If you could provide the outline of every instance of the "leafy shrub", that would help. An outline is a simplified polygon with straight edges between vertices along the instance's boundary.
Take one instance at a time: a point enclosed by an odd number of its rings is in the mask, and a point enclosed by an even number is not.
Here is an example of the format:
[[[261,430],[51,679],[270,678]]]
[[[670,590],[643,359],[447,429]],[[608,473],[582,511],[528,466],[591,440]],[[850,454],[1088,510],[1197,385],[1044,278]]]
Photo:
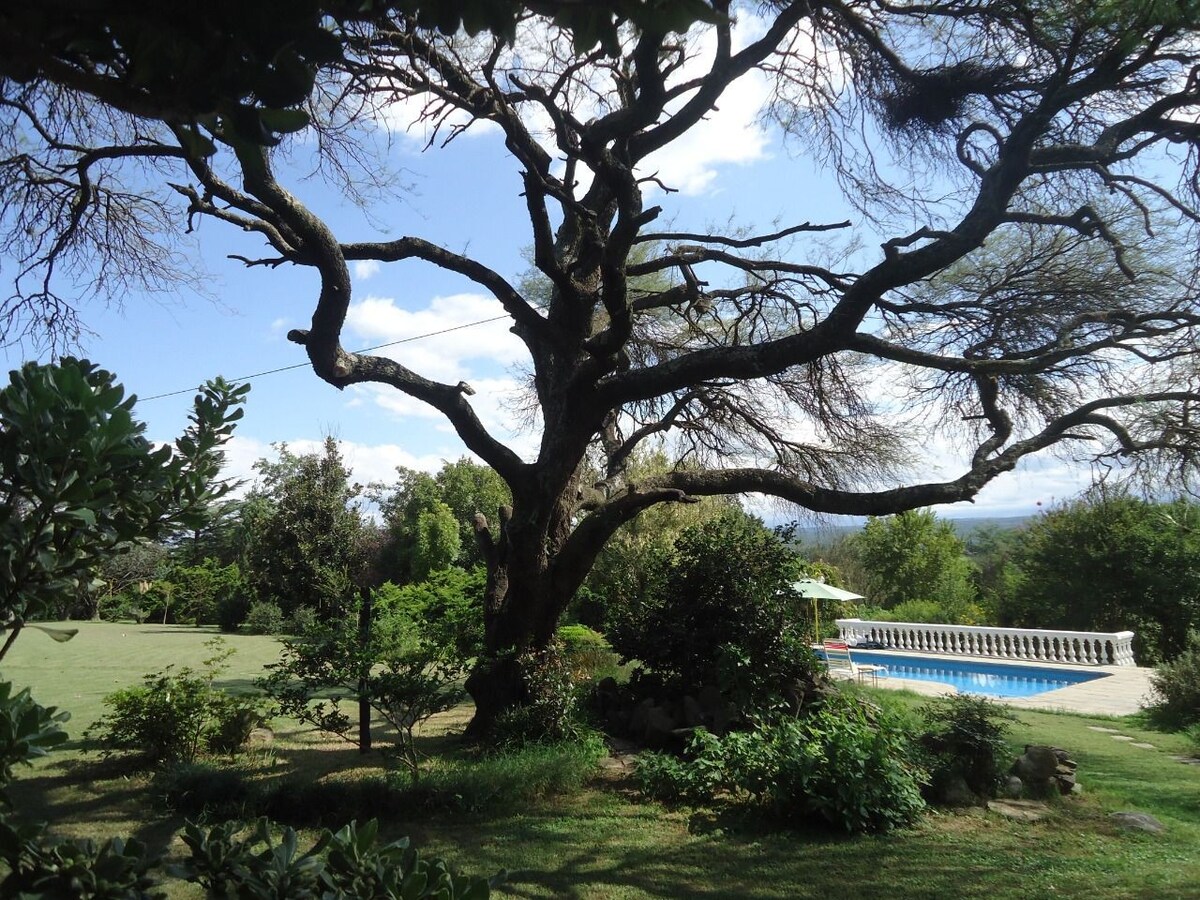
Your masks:
[[[1186,649],[1172,661],[1159,665],[1151,677],[1153,695],[1152,716],[1163,725],[1173,728],[1180,728],[1194,724],[1200,724],[1200,631],[1189,632]]]
[[[728,775],[724,747],[719,739],[705,731],[697,731],[688,746],[686,759],[659,752],[642,752],[636,759],[635,780],[641,792],[647,796],[662,801],[701,805],[712,801],[714,797],[726,784]]]
[[[281,631],[297,636],[302,636],[312,631],[317,625],[319,620],[315,610],[311,607],[302,606],[294,609],[285,622],[285,628]]]
[[[766,806],[773,818],[785,821],[821,819],[849,832],[885,831],[914,822],[925,807],[919,790],[925,774],[915,762],[909,736],[889,718],[851,696],[824,704],[818,712],[800,719],[783,718],[753,731],[729,734],[724,740],[727,764],[733,784]]]
[[[973,793],[983,798],[994,797],[1008,749],[1005,739],[1011,722],[1017,721],[1017,717],[1006,707],[989,699],[969,694],[958,694],[944,697],[923,705],[920,710],[927,729],[921,741],[928,755],[928,764],[934,786],[960,776]]]
[[[615,676],[619,669],[619,658],[603,635],[585,625],[564,625],[557,630],[557,637],[562,647],[562,652],[574,683],[579,684],[598,681],[606,677]]]
[[[210,896],[242,898],[246,900],[272,900],[285,896],[291,900],[313,900],[330,897],[352,897],[358,900],[416,900],[433,897],[442,900],[484,900],[501,874],[490,880],[453,875],[441,858],[423,858],[409,846],[407,838],[385,844],[379,841],[376,821],[359,826],[352,822],[336,832],[325,830],[310,848],[301,852],[298,835],[292,828],[282,828],[277,838],[268,820],[259,818],[248,830],[239,823],[226,823],[206,830],[188,823],[183,836],[192,856],[179,870],[190,880],[201,884]]]
[[[244,620],[242,626],[247,633],[261,635],[276,635],[285,632],[285,621],[283,612],[279,605],[271,601],[256,601],[250,604]]]
[[[205,644],[216,652],[205,663],[205,671],[199,674],[187,667],[176,670],[171,665],[161,672],[145,675],[143,685],[123,689],[105,697],[103,703],[111,710],[85,732],[85,737],[96,739],[105,757],[120,752],[140,753],[151,765],[169,761],[191,763],[203,751],[233,754],[244,744],[251,730],[263,721],[256,698],[229,694],[213,687],[214,677],[225,668],[224,662],[233,651],[222,647],[223,641],[216,639]]]
[[[517,656],[516,663],[521,669],[527,694],[523,703],[504,710],[496,719],[487,736],[492,747],[515,749],[531,743],[553,743],[578,739],[586,729],[580,717],[579,695],[576,691],[571,669],[559,643],[554,643],[542,650],[532,650]]]
[[[339,620],[322,624],[299,638],[284,641],[280,662],[267,666],[269,674],[256,682],[279,706],[280,712],[347,740],[362,740],[357,715],[347,715],[340,705],[347,700],[357,701],[361,693],[375,713],[395,729],[393,751],[415,779],[419,761],[415,746],[415,736],[427,718],[454,705],[462,695],[460,681],[465,666],[448,648],[424,639],[411,646],[400,645],[373,629],[364,642],[355,623]]]
[[[392,616],[407,624],[411,630],[445,646],[452,647],[459,656],[470,659],[483,651],[483,595],[487,576],[482,567],[467,571],[456,566],[431,572],[425,581],[403,586],[386,583],[377,589],[373,598],[377,617],[381,622]]]
[[[749,801],[778,822],[823,821],[850,832],[881,831],[913,823],[925,807],[919,790],[925,774],[915,762],[909,736],[891,717],[851,696],[825,702],[819,710],[800,718],[783,717],[756,725],[755,729],[721,736],[699,735],[688,751],[692,758],[678,766],[659,756],[648,756],[645,767],[639,762],[638,779],[650,794],[693,803],[711,802],[722,791]]]
[[[684,530],[676,541],[673,556],[664,561],[663,577],[654,581],[641,596],[611,611],[607,631],[612,645],[624,660],[636,660],[674,685],[676,694],[693,692],[705,685],[717,685],[744,708],[768,705],[794,681],[811,679],[817,664],[803,637],[795,597],[790,587],[798,571],[798,560],[792,551],[761,523],[739,511],[729,511],[712,520]],[[725,665],[718,663],[725,650]]]

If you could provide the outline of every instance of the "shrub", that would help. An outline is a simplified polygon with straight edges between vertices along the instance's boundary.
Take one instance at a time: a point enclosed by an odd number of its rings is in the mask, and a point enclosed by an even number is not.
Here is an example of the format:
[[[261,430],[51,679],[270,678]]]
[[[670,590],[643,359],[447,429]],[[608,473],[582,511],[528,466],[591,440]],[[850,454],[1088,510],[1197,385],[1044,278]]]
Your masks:
[[[794,681],[811,679],[817,661],[803,639],[795,596],[790,587],[798,571],[797,556],[761,523],[739,511],[728,511],[715,519],[684,530],[676,541],[673,555],[665,564],[666,571],[639,598],[611,611],[607,637],[624,660],[638,660],[650,670],[674,684],[675,694],[691,693],[706,685],[717,685],[744,708],[771,705]]]
[[[619,658],[603,635],[584,625],[566,625],[557,629],[557,637],[562,646],[562,653],[575,684],[598,681],[606,677],[615,676],[619,669]]]
[[[295,636],[302,636],[312,631],[318,625],[318,618],[316,612],[313,608],[304,606],[295,608],[287,618],[283,631]]]
[[[1153,695],[1152,716],[1160,723],[1171,728],[1180,728],[1194,724],[1200,724],[1200,631],[1191,631],[1188,636],[1187,644],[1183,652],[1172,661],[1158,666],[1151,677]]]
[[[282,828],[277,838],[269,821],[260,818],[248,828],[234,821],[205,830],[189,822],[182,836],[192,855],[180,870],[190,881],[200,883],[210,896],[268,900],[286,896],[290,900],[316,900],[328,897],[352,897],[358,900],[416,900],[435,897],[444,900],[484,900],[501,875],[489,880],[452,875],[444,861],[437,858],[421,858],[406,838],[386,844],[380,843],[375,820],[358,827],[354,821],[336,832],[325,830],[308,850],[300,851],[299,837],[292,828]]]
[[[603,740],[594,733],[587,733],[581,739],[550,744],[529,744],[518,748],[488,753],[472,758],[440,761],[424,775],[419,786],[400,791],[397,798],[401,809],[415,804],[432,809],[456,809],[471,813],[519,808],[537,800],[578,790],[595,772],[597,763],[606,751]]]
[[[653,796],[693,803],[710,802],[723,791],[735,799],[746,798],[771,818],[781,822],[822,821],[851,832],[882,831],[913,823],[925,807],[919,788],[926,775],[916,763],[908,734],[889,716],[851,696],[825,702],[819,710],[801,718],[783,717],[758,724],[753,730],[731,733],[720,738],[699,732],[689,749],[690,760],[680,764],[658,755],[648,755],[644,764],[639,760],[638,777],[645,791]]]
[[[571,670],[560,644],[555,643],[539,651],[528,651],[518,656],[516,662],[522,671],[527,695],[522,704],[508,708],[498,715],[488,734],[488,741],[493,748],[516,749],[532,743],[553,743],[578,739],[587,730],[580,717],[579,695],[576,690]]]
[[[197,673],[187,667],[176,670],[172,667],[144,677],[143,685],[127,688],[108,695],[103,702],[111,710],[85,731],[85,737],[96,739],[104,756],[122,752],[141,754],[151,765],[167,761],[192,763],[202,751],[233,754],[244,744],[251,730],[263,720],[256,698],[229,694],[213,687],[213,678],[225,668],[224,662],[233,651],[225,648],[219,638],[206,644],[215,654],[205,662],[204,673]]]
[[[274,635],[283,633],[285,629],[285,621],[283,612],[277,603],[270,601],[254,601],[249,607],[242,625],[243,629],[250,634],[265,635]]]
[[[228,766],[216,766],[201,762],[178,764],[163,771],[156,779],[155,784],[162,802],[169,810],[191,817],[203,816],[215,819],[245,819],[253,815],[261,802],[258,792],[249,783],[242,772]]]
[[[959,694],[940,698],[922,706],[920,712],[927,728],[921,742],[926,751],[934,788],[953,778],[961,777],[970,790],[978,796],[988,798],[995,795],[1008,747],[1005,740],[1011,722],[1017,721],[1017,717],[1006,707],[989,699],[969,694]]]
[[[913,823],[925,808],[919,788],[926,775],[914,761],[910,737],[887,716],[851,696],[825,703],[819,711],[800,719],[782,718],[755,731],[729,734],[724,740],[731,783],[764,804],[772,817],[783,821],[822,820],[850,832],[878,832]]]

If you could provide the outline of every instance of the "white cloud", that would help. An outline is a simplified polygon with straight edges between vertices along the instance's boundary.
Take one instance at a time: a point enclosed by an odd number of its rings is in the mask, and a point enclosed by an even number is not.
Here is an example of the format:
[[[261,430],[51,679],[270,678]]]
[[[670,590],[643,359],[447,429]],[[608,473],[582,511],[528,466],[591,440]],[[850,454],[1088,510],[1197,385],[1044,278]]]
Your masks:
[[[441,468],[444,461],[461,455],[460,451],[417,455],[397,444],[368,444],[339,440],[337,444],[354,481],[365,484],[372,481],[391,482],[395,479],[395,471],[398,466],[430,472],[435,472]],[[222,477],[244,481],[243,485],[236,493],[243,494],[253,486],[256,474],[253,469],[254,463],[260,459],[276,459],[276,452],[268,442],[237,434],[225,445],[226,461],[222,473]],[[289,450],[295,454],[322,453],[323,440],[301,438],[286,441]]]
[[[365,260],[355,261],[352,268],[354,278],[361,281],[368,280],[380,271],[381,265],[379,260]]]
[[[494,299],[478,294],[458,294],[444,297],[435,297],[425,309],[409,310],[399,307],[394,299],[370,296],[350,307],[346,325],[364,342],[374,345],[405,341],[377,352],[393,358],[424,377],[450,383],[471,379],[473,371],[471,364],[503,368],[526,363],[528,356],[523,344],[508,330],[511,322]]]

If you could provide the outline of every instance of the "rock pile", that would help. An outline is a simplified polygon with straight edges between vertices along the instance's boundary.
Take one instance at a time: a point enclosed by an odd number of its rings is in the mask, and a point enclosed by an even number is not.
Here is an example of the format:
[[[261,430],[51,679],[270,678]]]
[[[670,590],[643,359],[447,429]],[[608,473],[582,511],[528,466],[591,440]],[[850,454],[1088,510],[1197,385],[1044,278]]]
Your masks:
[[[1056,792],[1063,795],[1075,793],[1081,789],[1076,780],[1077,763],[1071,759],[1067,750],[1041,745],[1026,745],[1023,753],[1012,765],[1008,786],[1010,792],[1018,787],[1012,779],[1020,779],[1020,792],[1035,796],[1045,796]]]

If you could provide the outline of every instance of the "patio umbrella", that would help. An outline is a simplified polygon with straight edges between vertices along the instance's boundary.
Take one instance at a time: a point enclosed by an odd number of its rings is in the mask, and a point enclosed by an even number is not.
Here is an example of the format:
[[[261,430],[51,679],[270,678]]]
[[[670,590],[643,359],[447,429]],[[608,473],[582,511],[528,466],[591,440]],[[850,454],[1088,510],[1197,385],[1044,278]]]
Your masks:
[[[793,583],[791,588],[801,596],[811,601],[813,605],[814,619],[814,639],[819,639],[819,617],[817,601],[823,599],[834,600],[844,602],[863,599],[863,595],[829,585],[811,578],[806,578]]]

